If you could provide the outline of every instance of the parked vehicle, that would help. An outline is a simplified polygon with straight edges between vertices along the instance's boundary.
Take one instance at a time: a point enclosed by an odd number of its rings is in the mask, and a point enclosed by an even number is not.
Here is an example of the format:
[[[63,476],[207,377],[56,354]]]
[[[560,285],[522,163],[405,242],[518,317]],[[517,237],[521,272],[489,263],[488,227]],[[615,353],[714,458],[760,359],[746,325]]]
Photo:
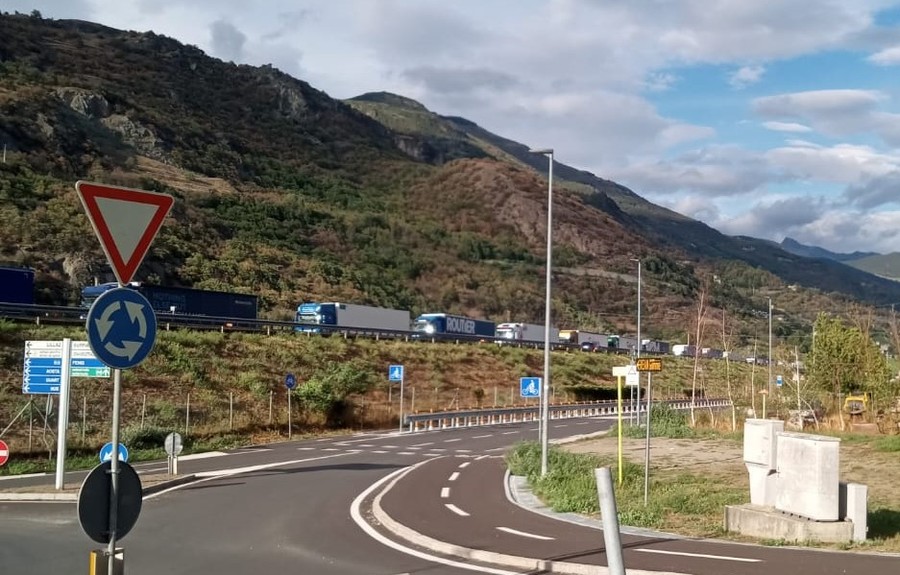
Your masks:
[[[607,334],[602,334],[577,330],[564,330],[560,331],[559,338],[561,342],[579,346],[584,351],[595,351],[599,349],[603,349],[607,346],[608,338]]]
[[[315,333],[332,331],[322,327],[337,328],[347,328],[359,330],[408,332],[410,328],[410,311],[393,309],[372,306],[335,302],[328,303],[307,302],[298,306],[296,316],[297,330],[307,332]]]
[[[672,347],[672,354],[676,356],[693,357],[696,355],[696,346],[692,345],[684,344],[677,344]]]
[[[637,337],[614,335],[609,335],[607,339],[608,343],[608,347],[612,350],[622,350],[630,352],[637,352],[638,342]]]
[[[498,343],[513,342],[532,342],[543,343],[545,339],[545,325],[521,323],[501,323],[496,326],[496,331],[495,336],[498,340]],[[550,327],[550,343],[560,343],[560,332],[558,328]]]
[[[21,304],[34,304],[34,270],[30,268],[10,267],[0,267],[0,303]]]
[[[494,338],[496,326],[494,322],[483,320],[477,320],[466,317],[442,313],[426,313],[417,317],[413,328],[416,333],[427,335],[461,335],[477,337]]]
[[[642,342],[642,352],[645,352],[653,354],[669,354],[671,345],[667,342],[648,339],[644,339]]]
[[[146,297],[157,314],[204,316],[233,319],[256,319],[258,311],[258,297],[254,295],[171,286],[156,286],[134,282],[124,287],[134,289]],[[119,286],[115,281],[94,286],[88,286],[82,289],[81,306],[88,309],[100,295]]]

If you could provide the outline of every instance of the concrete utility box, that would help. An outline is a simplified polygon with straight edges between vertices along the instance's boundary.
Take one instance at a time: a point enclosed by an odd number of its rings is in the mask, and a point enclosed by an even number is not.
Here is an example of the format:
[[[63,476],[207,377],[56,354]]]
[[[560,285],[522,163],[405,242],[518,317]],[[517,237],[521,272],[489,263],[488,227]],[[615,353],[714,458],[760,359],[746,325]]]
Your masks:
[[[867,537],[868,526],[867,521],[867,509],[868,489],[867,485],[854,483],[840,483],[839,488],[840,489],[839,516],[843,520],[852,522],[853,526],[852,541],[865,541]]]
[[[746,419],[744,427],[744,443],[743,458],[749,473],[750,485],[750,497],[752,505],[773,506],[775,502],[775,485],[777,462],[777,434],[784,430],[784,422],[779,420],[759,419]]]
[[[817,521],[837,521],[839,517],[839,454],[840,440],[836,438],[799,433],[781,432],[777,434],[777,463],[775,509]]]

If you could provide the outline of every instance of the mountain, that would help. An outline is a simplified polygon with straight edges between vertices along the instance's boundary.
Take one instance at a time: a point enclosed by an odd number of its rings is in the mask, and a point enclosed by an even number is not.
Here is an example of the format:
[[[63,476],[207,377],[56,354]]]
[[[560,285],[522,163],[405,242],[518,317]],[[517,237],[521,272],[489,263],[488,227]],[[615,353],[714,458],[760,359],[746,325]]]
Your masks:
[[[857,260],[868,257],[881,255],[875,252],[864,252],[856,251],[852,253],[840,253],[832,252],[823,248],[815,246],[804,245],[789,237],[785,237],[779,245],[784,250],[790,253],[804,257],[811,258],[819,258],[848,263],[853,260]]]
[[[6,163],[0,163],[0,260],[34,267],[41,303],[75,303],[82,284],[110,278],[108,266],[73,190],[78,178],[169,193],[176,197],[175,207],[135,280],[256,293],[265,317],[290,319],[299,302],[313,300],[345,301],[424,311],[442,311],[498,320],[538,321],[543,317],[546,234],[546,157],[528,153],[528,146],[498,136],[465,119],[438,115],[413,100],[388,93],[368,94],[343,102],[275,69],[226,63],[162,35],[121,31],[87,22],[6,14],[0,22],[0,145],[7,147]],[[657,334],[682,333],[699,290],[708,289],[714,305],[730,309],[735,317],[754,322],[766,295],[780,295],[807,322],[817,311],[837,308],[849,297],[871,302],[900,301],[900,284],[834,262],[801,258],[760,240],[728,237],[699,222],[650,203],[622,185],[562,164],[554,163],[553,276],[554,323],[586,329],[633,331],[636,312],[635,258],[642,259],[644,316]]]
[[[894,280],[900,280],[900,253],[895,252],[888,254],[874,254],[844,262],[849,265],[872,274]]]

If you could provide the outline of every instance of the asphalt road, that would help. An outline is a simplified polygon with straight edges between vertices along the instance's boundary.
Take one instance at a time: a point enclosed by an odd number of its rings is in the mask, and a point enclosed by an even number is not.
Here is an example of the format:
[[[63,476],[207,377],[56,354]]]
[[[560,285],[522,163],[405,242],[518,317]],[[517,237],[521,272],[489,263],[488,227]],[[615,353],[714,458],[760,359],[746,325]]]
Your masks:
[[[421,547],[417,556],[401,551],[363,531],[351,516],[351,502],[385,477],[415,464],[382,498],[383,509],[403,524],[435,538],[463,546],[525,556],[604,564],[602,533],[592,528],[553,520],[511,504],[503,491],[501,456],[509,446],[519,441],[537,439],[536,422],[398,435],[394,433],[334,437],[242,449],[182,462],[183,473],[219,473],[182,487],[148,496],[135,529],[123,540],[128,574],[189,573],[245,574],[255,571],[331,575],[454,575],[473,572]],[[747,575],[878,574],[900,572],[900,558],[625,535],[625,560],[628,568],[710,575]],[[87,572],[89,550],[100,547],[88,539],[77,522],[75,503],[0,503],[0,573],[54,574]],[[595,418],[551,421],[551,438],[585,434],[609,428],[613,421]],[[52,475],[15,481],[42,482],[52,487]],[[482,572],[504,575],[522,571],[484,568]],[[161,463],[139,464],[148,473]]]
[[[435,457],[473,458],[484,454],[500,456],[509,445],[537,437],[537,423],[527,423],[401,435],[389,434],[327,438],[237,450],[218,456],[181,461],[181,473],[219,472],[228,469],[244,472],[206,480],[146,498],[138,523],[122,542],[128,574],[189,573],[245,574],[260,569],[282,572],[336,575],[458,574],[471,572],[421,559],[384,546],[361,530],[350,516],[350,502],[365,489],[392,471]],[[87,571],[89,550],[100,547],[81,532],[74,503],[0,503],[0,573],[59,574]],[[611,426],[610,420],[588,419],[553,422],[551,437],[594,432]],[[52,485],[52,475],[19,480]],[[160,463],[137,465],[138,470],[151,470]],[[66,481],[80,481],[79,474],[69,474]]]

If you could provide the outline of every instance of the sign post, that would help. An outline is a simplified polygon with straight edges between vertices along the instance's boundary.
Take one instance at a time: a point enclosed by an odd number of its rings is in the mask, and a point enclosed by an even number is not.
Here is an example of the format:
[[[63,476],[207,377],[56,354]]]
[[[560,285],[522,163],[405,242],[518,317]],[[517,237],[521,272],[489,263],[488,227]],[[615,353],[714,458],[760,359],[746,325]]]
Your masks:
[[[113,396],[111,442],[113,446],[119,445],[119,437],[121,390],[121,370],[139,365],[152,350],[156,336],[156,317],[148,301],[135,290],[121,288],[131,281],[174,203],[174,198],[169,195],[81,181],[75,183],[76,191],[120,286],[101,295],[90,308],[87,319],[88,342],[92,351],[103,363],[113,369]],[[119,461],[117,456],[110,459],[109,512],[108,573],[114,573],[115,567],[119,494]]]
[[[623,390],[624,380],[631,372],[634,367],[632,364],[625,366],[614,366],[612,371],[617,381],[617,418],[618,422],[617,429],[617,479],[620,486],[623,482],[623,417],[622,413],[623,409]]]
[[[648,505],[649,491],[650,448],[651,429],[652,389],[652,373],[661,371],[662,367],[662,362],[660,358],[638,358],[636,364],[638,372],[647,372],[646,425],[644,482],[644,505]]]
[[[68,423],[69,407],[69,373],[71,361],[71,339],[65,337],[62,341],[59,390],[60,398],[57,418],[58,422],[57,453],[57,459],[55,481],[56,490],[62,490],[64,486],[65,458]]]
[[[288,438],[292,439],[292,402],[291,400],[292,392],[296,385],[296,379],[293,373],[288,373],[285,378],[285,385],[287,389],[288,426]]]
[[[405,371],[403,365],[391,365],[388,370],[389,382],[400,382],[399,417],[399,433],[403,433],[404,389],[404,379]]]

